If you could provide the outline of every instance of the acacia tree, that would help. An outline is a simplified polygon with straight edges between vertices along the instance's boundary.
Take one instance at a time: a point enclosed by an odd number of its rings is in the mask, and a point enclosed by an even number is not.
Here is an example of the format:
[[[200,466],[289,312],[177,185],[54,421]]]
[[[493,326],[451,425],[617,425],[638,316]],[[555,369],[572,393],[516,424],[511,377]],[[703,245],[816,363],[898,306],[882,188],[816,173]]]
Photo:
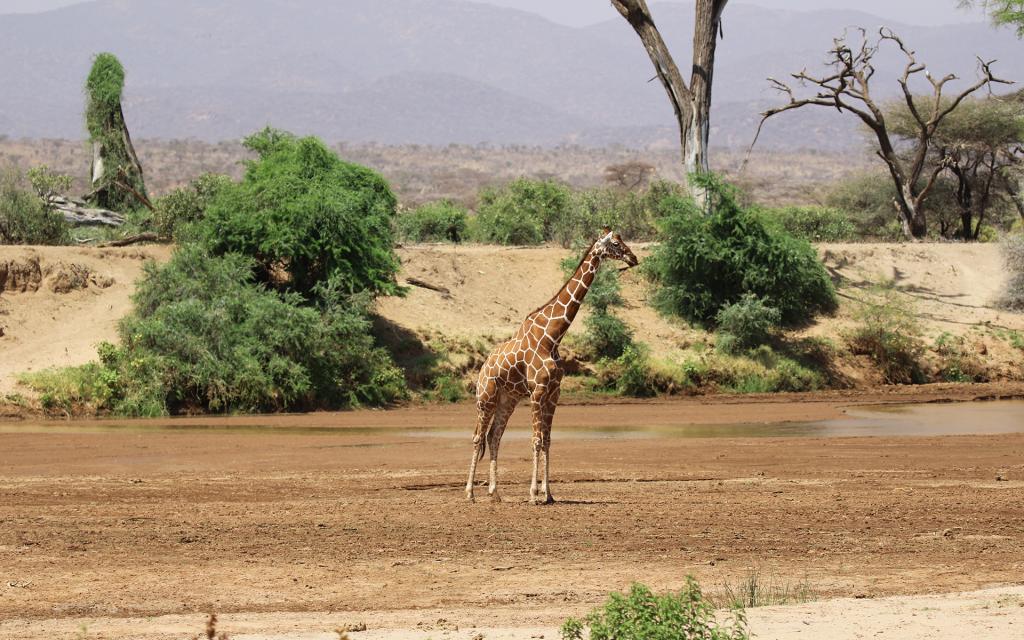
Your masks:
[[[945,165],[956,181],[955,195],[961,224],[957,236],[965,240],[978,238],[990,206],[998,199],[1008,195],[1012,198],[1016,179],[1011,174],[1020,163],[1024,141],[1024,112],[1016,101],[990,98],[985,100],[967,101],[951,115],[939,130],[936,137],[937,161]]]
[[[91,182],[93,190],[86,199],[100,207],[117,211],[121,211],[141,205],[151,207],[146,194],[142,168],[135,151],[126,125],[121,103],[125,75],[124,68],[112,53],[100,53],[95,58],[85,86],[87,101],[85,117],[92,150]]]
[[[845,36],[834,39],[834,47],[829,51],[831,72],[816,77],[805,70],[790,75],[802,85],[813,87],[815,95],[798,98],[791,86],[774,78],[768,78],[773,86],[789,98],[788,104],[763,112],[761,124],[779,113],[812,105],[833,108],[856,115],[876,137],[878,145],[877,155],[885,162],[895,187],[897,215],[904,237],[909,240],[922,239],[928,230],[925,202],[944,168],[942,164],[930,165],[928,161],[934,138],[940,125],[968,96],[994,83],[1011,84],[994,76],[990,68],[991,63],[979,59],[980,77],[971,85],[949,99],[943,94],[947,84],[959,78],[952,73],[940,78],[933,76],[896,34],[883,26],[876,42],[870,42],[864,29],[857,30],[861,35],[859,46],[850,46]],[[875,73],[873,59],[885,42],[897,47],[907,60],[903,73],[897,80],[909,113],[913,133],[907,140],[906,149],[899,149],[886,119],[883,107],[871,94],[870,83]],[[911,80],[922,75],[931,86],[932,95],[916,98],[910,87]]]
[[[693,61],[689,85],[685,80],[655,24],[645,0],[612,0],[612,4],[634,29],[644,46],[672,105],[680,132],[682,159],[686,175],[709,173],[708,153],[712,84],[717,39],[721,30],[721,17],[728,0],[697,0],[695,4],[695,23],[693,39]],[[689,189],[700,201],[705,199],[703,189]]]

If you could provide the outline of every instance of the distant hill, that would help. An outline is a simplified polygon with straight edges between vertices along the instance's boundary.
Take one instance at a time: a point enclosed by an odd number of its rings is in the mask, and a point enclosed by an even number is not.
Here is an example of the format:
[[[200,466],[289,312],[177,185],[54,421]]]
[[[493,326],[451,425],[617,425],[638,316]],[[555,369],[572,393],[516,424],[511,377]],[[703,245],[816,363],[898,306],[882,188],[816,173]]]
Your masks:
[[[126,112],[135,137],[234,139],[267,124],[337,140],[433,144],[472,143],[672,145],[676,138],[670,109],[638,39],[622,19],[582,28],[562,26],[526,12],[458,0],[217,0],[99,0],[41,14],[0,16],[0,133],[18,137],[81,137],[82,84],[94,52],[115,52],[127,67]],[[822,62],[833,37],[850,25],[878,26],[880,18],[851,11],[790,12],[737,4],[727,9],[716,77],[713,137],[718,146],[749,145],[759,110],[777,100],[764,80]],[[953,71],[973,78],[976,55],[1001,60],[995,67],[1003,77],[1024,79],[1023,45],[1011,34],[982,24],[940,28],[893,25],[937,72]],[[781,117],[767,128],[760,144],[768,148],[844,148],[859,142],[853,121],[822,110]],[[654,15],[684,67],[689,54],[692,5],[653,5]],[[898,59],[884,57],[879,60],[878,91],[894,90]]]

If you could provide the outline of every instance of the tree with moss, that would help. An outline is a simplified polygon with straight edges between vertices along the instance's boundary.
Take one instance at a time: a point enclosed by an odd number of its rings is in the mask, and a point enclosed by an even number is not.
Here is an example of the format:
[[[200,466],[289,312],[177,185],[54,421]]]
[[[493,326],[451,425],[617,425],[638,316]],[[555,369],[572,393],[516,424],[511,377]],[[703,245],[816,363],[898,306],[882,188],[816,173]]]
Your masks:
[[[124,69],[119,60],[111,53],[100,53],[95,58],[85,86],[87,103],[85,119],[93,154],[91,171],[92,191],[86,199],[97,206],[116,211],[124,211],[143,205],[149,206],[144,183],[143,171],[130,138],[121,103],[125,77]]]

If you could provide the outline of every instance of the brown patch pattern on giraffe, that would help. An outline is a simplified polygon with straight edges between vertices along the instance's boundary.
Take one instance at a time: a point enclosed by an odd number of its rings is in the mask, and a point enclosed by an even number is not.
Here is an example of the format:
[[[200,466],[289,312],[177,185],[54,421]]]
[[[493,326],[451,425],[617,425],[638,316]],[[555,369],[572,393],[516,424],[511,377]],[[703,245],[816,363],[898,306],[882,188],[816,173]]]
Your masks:
[[[605,228],[602,237],[593,243],[568,281],[549,301],[527,316],[513,338],[496,346],[480,370],[476,386],[477,424],[473,439],[474,449],[466,489],[467,499],[473,501],[476,466],[486,450],[490,449],[489,495],[493,501],[501,501],[497,489],[497,458],[501,439],[510,417],[520,401],[528,397],[532,412],[533,434],[533,471],[529,499],[532,504],[553,502],[549,484],[549,456],[552,420],[557,406],[564,369],[557,348],[574,319],[604,259],[621,260],[631,267],[639,261],[618,235]],[[541,481],[538,492],[538,475]]]

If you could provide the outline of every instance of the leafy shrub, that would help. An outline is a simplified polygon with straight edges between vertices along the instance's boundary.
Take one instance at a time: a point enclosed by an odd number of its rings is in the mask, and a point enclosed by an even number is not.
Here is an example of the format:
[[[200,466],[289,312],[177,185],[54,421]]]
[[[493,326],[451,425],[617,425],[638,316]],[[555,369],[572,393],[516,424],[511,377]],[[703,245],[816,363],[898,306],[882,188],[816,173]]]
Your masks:
[[[95,362],[75,367],[53,368],[21,375],[18,381],[40,392],[39,401],[44,409],[51,412],[55,411],[69,415],[81,411],[93,413],[108,408],[112,399],[113,373]]]
[[[704,595],[695,579],[687,577],[686,587],[677,594],[656,595],[645,585],[634,584],[627,594],[612,593],[606,603],[586,616],[584,621],[569,619],[561,627],[562,640],[582,640],[584,627],[589,627],[589,640],[745,640],[750,637],[744,610],[739,606],[732,608],[730,619],[724,624],[715,618],[715,607]]]
[[[652,397],[662,393],[672,394],[694,386],[688,378],[686,370],[671,363],[657,361],[650,358],[647,346],[641,343],[633,343],[625,349],[620,357],[613,360],[607,359],[600,362],[598,369],[598,384],[600,388],[614,391],[620,395],[632,397]]]
[[[308,300],[318,298],[317,290],[326,287],[344,293],[398,293],[395,277],[400,265],[393,251],[392,225],[396,208],[396,200],[384,179],[369,169],[343,161],[315,137],[301,138],[268,128],[246,139],[245,145],[259,154],[259,158],[249,164],[243,181],[217,189],[202,221],[192,227],[190,234],[214,255],[239,253],[254,260],[256,281],[282,291],[298,293]]]
[[[43,397],[70,398],[62,404],[90,404],[94,410],[108,410],[118,414],[150,416],[185,411],[254,411],[305,408],[341,408],[365,404],[385,404],[406,396],[404,378],[385,352],[374,345],[367,314],[368,298],[329,297],[320,307],[300,306],[302,299],[296,294],[280,294],[253,283],[252,261],[235,253],[222,257],[210,256],[193,244],[180,249],[164,267],[148,264],[135,296],[136,311],[120,322],[121,346],[101,345],[101,363],[30,381]]]
[[[440,375],[434,379],[433,387],[429,395],[432,398],[444,402],[454,403],[458,402],[466,397],[467,393],[465,385],[456,376],[450,375]]]
[[[586,347],[587,355],[595,359],[609,358],[614,359],[621,357],[627,349],[633,345],[633,332],[622,320],[608,312],[596,312],[587,317],[585,322],[586,330]]]
[[[553,237],[556,225],[568,215],[571,195],[567,187],[554,181],[539,181],[520,178],[499,189],[486,189],[481,193],[477,221],[478,240],[505,245],[524,245],[539,244]]]
[[[762,214],[769,222],[779,225],[785,232],[797,238],[812,242],[835,242],[848,241],[858,237],[858,228],[847,214],[833,207],[801,207],[791,206],[777,209],[763,209]]]
[[[876,301],[864,302],[854,316],[859,323],[847,337],[853,354],[869,356],[880,367],[884,381],[891,384],[921,383],[925,381],[920,361],[925,349],[921,337],[921,331],[911,304],[893,289],[884,287],[874,289]]]
[[[726,353],[734,353],[766,343],[781,321],[781,314],[779,310],[767,305],[755,295],[748,293],[742,296],[738,302],[723,307],[716,316],[720,334],[716,345]]]
[[[823,388],[825,381],[822,375],[787,356],[777,353],[768,345],[762,345],[743,356],[732,356],[717,354],[707,359],[703,374],[705,384],[713,385],[734,393],[761,393],[813,391]]]
[[[173,239],[184,225],[201,220],[210,202],[221,190],[231,185],[231,179],[224,175],[206,174],[194,180],[186,187],[174,190],[155,202],[155,210],[152,215],[152,226],[161,237]]]
[[[1024,311],[1024,233],[1011,233],[1004,237],[1001,243],[1001,251],[1006,271],[1009,277],[1002,293],[998,301],[999,306],[1005,309],[1015,311]]]
[[[48,208],[38,194],[31,191],[25,184],[25,177],[12,166],[0,172],[0,244],[23,244],[54,245],[67,244],[69,237],[69,227],[62,215]]]
[[[834,288],[814,249],[810,245],[764,223],[758,215],[737,205],[733,190],[714,178],[705,178],[702,182],[712,197],[713,207],[711,215],[705,215],[691,200],[671,196],[665,199],[667,214],[660,222],[662,242],[647,261],[646,271],[655,284],[654,305],[663,313],[681,316],[693,322],[713,324],[722,308],[739,301],[745,293],[755,294],[766,304],[779,310],[783,322],[793,324],[807,321],[817,313],[831,311],[837,306]]]
[[[659,180],[643,191],[623,191],[619,189],[605,188],[582,190],[573,194],[570,208],[564,217],[555,220],[552,239],[566,248],[576,242],[585,242],[591,240],[595,230],[608,225],[632,241],[654,240],[657,233],[655,222],[661,215],[661,203],[666,196],[682,194],[681,186]]]
[[[936,338],[934,349],[940,359],[939,368],[939,376],[942,380],[952,382],[987,382],[989,378],[989,373],[979,355],[969,347],[963,337],[958,337],[945,332]]]
[[[397,216],[397,230],[399,238],[406,241],[419,242],[460,242],[466,237],[467,225],[467,213],[464,208],[447,200],[443,200],[422,205],[414,210]]]

